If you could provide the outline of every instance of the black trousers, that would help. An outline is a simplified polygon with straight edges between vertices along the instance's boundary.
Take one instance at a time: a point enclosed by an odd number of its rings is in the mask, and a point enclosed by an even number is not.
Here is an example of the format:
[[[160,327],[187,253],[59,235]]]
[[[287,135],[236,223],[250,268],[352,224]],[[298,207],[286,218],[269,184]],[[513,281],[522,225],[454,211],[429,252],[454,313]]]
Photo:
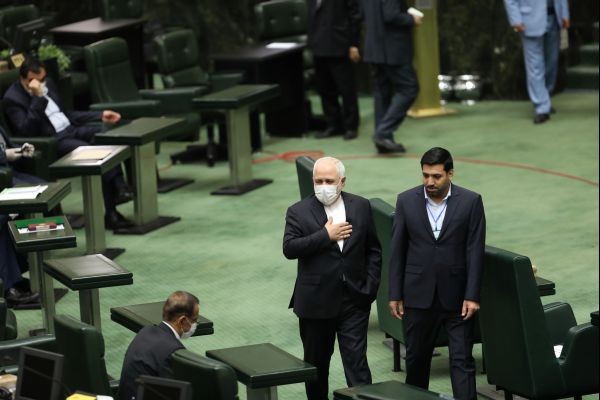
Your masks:
[[[373,383],[366,356],[367,346],[367,335],[370,307],[360,307],[355,304],[350,296],[345,296],[341,310],[337,318],[327,319],[309,319],[299,318],[300,335],[304,349],[304,360],[317,368],[317,379],[305,383],[307,400],[328,400],[328,380],[330,361],[333,354],[336,334],[346,380],[349,387]]]
[[[357,94],[353,65],[348,57],[314,57],[315,75],[315,80],[316,88],[321,98],[323,111],[328,123],[328,127],[336,131],[343,132],[347,130],[357,130],[359,125],[359,112]],[[340,96],[342,100],[342,106],[340,106],[339,99]]]
[[[75,149],[81,146],[88,146],[94,143],[94,135],[99,131],[99,127],[85,126],[76,127],[71,125],[58,135],[57,151],[59,158],[71,152]],[[107,214],[116,210],[115,192],[117,188],[125,183],[122,168],[118,166],[103,174],[102,179],[103,198],[105,207],[105,213]]]
[[[428,309],[405,308],[405,312],[403,318],[406,337],[406,383],[428,390],[432,355],[439,330],[443,327],[447,333],[450,361],[450,372],[454,398],[461,400],[469,400],[476,399],[475,368],[475,362],[472,355],[473,339],[473,318],[465,321],[458,311],[444,311],[438,301],[434,301],[434,305]]]

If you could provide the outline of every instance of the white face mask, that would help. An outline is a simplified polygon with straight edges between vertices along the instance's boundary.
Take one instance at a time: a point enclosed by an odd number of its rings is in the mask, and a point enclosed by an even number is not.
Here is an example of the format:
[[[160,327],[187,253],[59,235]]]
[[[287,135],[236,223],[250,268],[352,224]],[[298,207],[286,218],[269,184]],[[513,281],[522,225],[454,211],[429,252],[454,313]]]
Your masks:
[[[340,191],[339,185],[314,185],[314,189],[315,195],[320,202],[326,206],[333,204],[337,199],[339,197]]]
[[[188,331],[184,331],[181,336],[181,339],[187,339],[191,337],[195,332],[197,328],[197,322],[193,322],[195,323],[192,323],[190,328]]]
[[[42,95],[45,96],[48,94],[48,87],[47,87],[45,82],[43,82],[41,83]]]

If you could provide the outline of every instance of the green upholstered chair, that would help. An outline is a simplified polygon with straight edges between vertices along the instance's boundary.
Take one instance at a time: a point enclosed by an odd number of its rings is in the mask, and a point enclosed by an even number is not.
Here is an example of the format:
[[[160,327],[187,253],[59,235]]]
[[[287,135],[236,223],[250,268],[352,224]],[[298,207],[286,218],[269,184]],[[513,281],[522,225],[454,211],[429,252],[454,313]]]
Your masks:
[[[143,16],[144,9],[143,4],[143,0],[101,0],[101,18],[105,20],[122,19],[130,19],[139,18]]]
[[[236,373],[230,366],[219,361],[204,357],[188,350],[183,349],[175,351],[171,357],[173,374],[174,379],[191,382],[192,386],[193,400],[238,400],[238,387]]]
[[[7,7],[0,9],[0,37],[12,44],[15,37],[16,29],[17,25],[40,18],[39,8],[33,4],[28,4],[19,6]],[[0,46],[5,47],[6,43],[2,43]]]
[[[0,341],[16,339],[17,335],[17,323],[15,315],[13,311],[9,309],[5,299],[2,297],[0,297]],[[2,296],[4,292],[3,281],[0,278],[0,296]]]
[[[122,114],[123,119],[129,120],[146,116],[167,116],[183,118],[187,121],[177,132],[173,132],[170,139],[183,136],[198,136],[200,117],[195,113],[181,112],[183,106],[186,106],[189,101],[189,93],[184,90],[173,89],[157,90],[138,90],[135,83],[130,63],[127,42],[121,38],[109,38],[89,45],[84,48],[85,61],[89,76],[92,98],[95,103],[90,108],[96,110],[112,109]]]
[[[253,7],[257,25],[258,40],[264,42],[294,42],[306,44],[307,40],[307,9],[305,0],[269,0],[271,1],[260,2]],[[303,53],[304,79],[307,87],[311,84],[314,79],[314,63],[312,53],[307,47]]]
[[[7,167],[0,167],[0,191],[4,189],[5,188],[10,187],[12,183],[12,169]]]
[[[295,159],[300,194],[300,198],[303,199],[314,193],[313,174],[313,169],[315,161],[311,157],[305,156],[301,156]]]
[[[14,145],[20,145],[26,142],[33,144],[38,152],[38,156],[28,159],[24,159],[20,161],[23,171],[40,177],[49,180],[50,178],[48,166],[57,159],[57,142],[56,138],[52,137],[30,136],[32,137],[17,137],[13,135],[9,124],[2,106],[2,102],[0,100],[0,126],[10,138]],[[4,72],[0,72],[0,97],[1,99],[10,85],[19,79],[19,74],[18,70],[15,69]]]
[[[26,346],[48,351],[56,352],[56,340],[54,335],[46,334],[45,335],[33,336],[24,338],[8,340],[0,340],[0,370],[4,371],[11,374],[17,374],[20,350],[21,348]]]
[[[235,72],[210,74],[200,66],[200,54],[196,38],[193,31],[189,29],[178,29],[153,37],[153,47],[157,64],[157,69],[164,87],[170,89],[174,88],[188,94],[188,101],[178,106],[180,110],[193,111],[192,98],[231,87],[241,82],[244,74]],[[225,113],[209,110],[200,112],[202,123],[207,126],[208,138],[208,143],[206,147],[194,145],[188,147],[186,151],[170,155],[173,162],[184,162],[199,159],[204,152],[210,167],[217,158],[227,159],[226,146]],[[219,125],[219,144],[215,143],[213,125]]]
[[[63,383],[66,387],[103,395],[113,395],[118,387],[118,381],[113,381],[107,373],[104,359],[105,351],[104,339],[101,332],[93,326],[82,322],[72,317],[64,315],[56,315],[54,320],[56,341],[56,352],[64,355],[64,362]]]
[[[599,393],[599,341],[598,326],[590,323],[575,325],[575,320],[561,312],[559,321],[551,321],[552,314],[545,315],[539,296],[529,258],[497,248],[486,247],[485,266],[482,285],[480,318],[489,382],[504,390],[507,398],[511,398],[513,394],[532,399],[550,399],[568,397],[580,398],[584,394]],[[553,346],[558,341],[564,344],[560,356],[556,358]]]

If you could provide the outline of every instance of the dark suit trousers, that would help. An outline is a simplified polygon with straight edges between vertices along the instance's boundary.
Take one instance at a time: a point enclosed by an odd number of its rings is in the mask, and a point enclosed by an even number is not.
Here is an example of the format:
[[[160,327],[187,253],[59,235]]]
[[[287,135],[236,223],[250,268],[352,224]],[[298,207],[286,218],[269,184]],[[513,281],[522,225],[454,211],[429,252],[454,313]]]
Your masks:
[[[375,101],[375,124],[376,128],[375,135],[376,139],[393,139],[394,132],[403,121],[409,109],[418,95],[419,88],[416,74],[412,64],[400,65],[373,64],[373,71],[375,87],[374,99]]]
[[[432,355],[439,330],[443,327],[447,333],[449,345],[450,367],[451,380],[453,391],[453,397],[459,400],[469,400],[476,399],[475,370],[475,362],[472,356],[473,338],[473,318],[464,321],[459,311],[451,311],[443,310],[436,298],[433,306],[429,309],[406,308],[403,318],[406,336],[406,368],[407,372],[406,383],[428,390]]]
[[[317,368],[317,380],[306,382],[307,400],[328,400],[328,380],[330,360],[333,353],[336,333],[347,384],[351,387],[372,383],[371,373],[367,361],[366,353],[367,349],[367,334],[370,308],[359,308],[349,297],[345,296],[340,313],[337,318],[327,319],[313,319],[299,318],[300,334],[304,349],[304,360]]]
[[[76,127],[71,125],[66,129],[58,134],[57,152],[60,158],[69,153],[80,146],[88,146],[94,143],[94,137],[95,133],[99,132],[99,127],[85,126]],[[103,174],[102,179],[103,196],[106,214],[116,210],[115,191],[119,186],[124,184],[124,179],[121,167],[117,166]]]
[[[323,111],[327,120],[328,127],[340,132],[348,130],[357,130],[359,123],[359,114],[357,94],[354,73],[354,69],[352,63],[348,57],[314,57],[315,75],[315,81],[317,90],[321,98]],[[340,104],[338,99],[341,95],[343,107]]]

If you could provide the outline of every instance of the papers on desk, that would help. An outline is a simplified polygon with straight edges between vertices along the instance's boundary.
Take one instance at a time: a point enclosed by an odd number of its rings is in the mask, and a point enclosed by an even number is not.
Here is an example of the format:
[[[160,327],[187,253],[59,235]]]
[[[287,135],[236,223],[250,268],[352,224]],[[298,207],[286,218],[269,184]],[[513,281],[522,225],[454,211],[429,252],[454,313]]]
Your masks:
[[[113,150],[107,149],[82,149],[73,155],[72,160],[101,160],[105,158],[111,154]]]
[[[63,230],[65,229],[63,224],[59,224],[55,227],[50,229],[28,230],[30,229],[28,227],[20,228],[17,229],[19,234],[39,233],[41,232],[58,231]]]
[[[266,48],[273,49],[289,49],[294,47],[298,44],[294,42],[273,42],[266,45]]]
[[[39,185],[35,186],[30,186],[20,187],[6,188],[0,192],[0,201],[5,200],[25,200],[34,199],[45,190],[49,186],[45,185]]]

